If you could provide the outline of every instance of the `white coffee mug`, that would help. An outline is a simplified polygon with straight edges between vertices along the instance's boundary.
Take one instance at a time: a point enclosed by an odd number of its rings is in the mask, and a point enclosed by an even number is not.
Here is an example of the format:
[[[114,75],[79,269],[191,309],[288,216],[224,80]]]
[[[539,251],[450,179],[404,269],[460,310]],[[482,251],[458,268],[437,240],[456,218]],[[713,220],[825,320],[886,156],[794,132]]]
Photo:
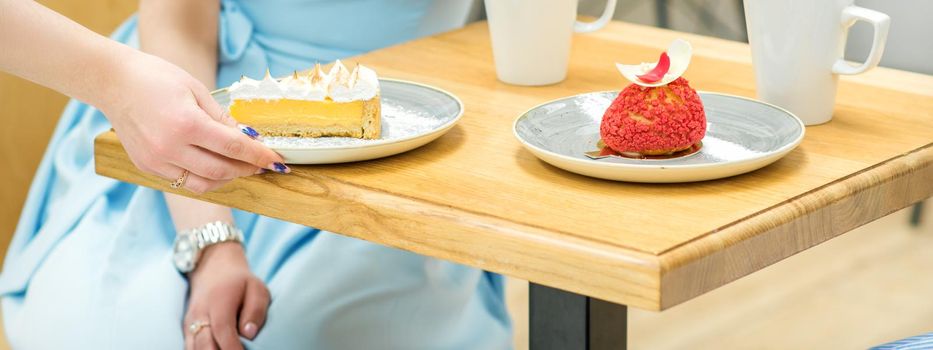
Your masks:
[[[591,32],[604,27],[612,18],[616,5],[616,0],[608,0],[605,11],[599,19],[589,23],[576,21],[578,0],[485,0],[486,9],[491,36],[496,71],[498,79],[509,84],[533,86],[558,83],[566,78],[572,36],[573,32]]]
[[[745,0],[744,7],[759,99],[782,107],[797,115],[807,125],[821,124],[832,120],[839,74],[859,74],[878,65],[882,55],[890,24],[890,17],[882,13],[853,5],[854,0]],[[874,27],[873,43],[867,61],[855,67],[843,59],[848,30],[857,20],[866,21]]]

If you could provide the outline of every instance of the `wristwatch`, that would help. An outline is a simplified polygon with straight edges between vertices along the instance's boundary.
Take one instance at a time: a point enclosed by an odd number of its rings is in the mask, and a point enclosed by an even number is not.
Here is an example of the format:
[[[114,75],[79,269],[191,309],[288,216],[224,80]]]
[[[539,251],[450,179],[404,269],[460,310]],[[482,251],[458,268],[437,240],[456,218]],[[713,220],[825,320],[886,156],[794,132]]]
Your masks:
[[[174,243],[173,256],[174,263],[177,269],[182,273],[187,273],[192,271],[196,267],[202,251],[207,247],[219,243],[233,241],[243,243],[243,237],[242,231],[232,225],[222,221],[215,221],[200,227],[180,232],[177,235]]]

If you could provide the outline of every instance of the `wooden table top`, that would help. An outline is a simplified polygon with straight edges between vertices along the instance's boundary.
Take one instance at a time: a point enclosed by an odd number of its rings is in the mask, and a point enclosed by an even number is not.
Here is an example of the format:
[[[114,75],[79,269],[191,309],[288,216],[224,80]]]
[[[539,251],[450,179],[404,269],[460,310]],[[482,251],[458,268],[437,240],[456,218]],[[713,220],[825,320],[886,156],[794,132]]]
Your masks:
[[[493,271],[589,296],[646,309],[661,310],[697,296],[933,194],[933,77],[884,68],[841,80],[833,122],[809,128],[801,146],[779,162],[755,172],[722,180],[681,184],[640,184],[605,181],[572,174],[543,163],[522,148],[511,132],[512,121],[528,108],[552,99],[585,92],[623,88],[628,82],[614,69],[614,62],[652,61],[676,37],[691,41],[695,56],[685,76],[696,89],[755,97],[749,47],[741,43],[616,22],[602,31],[575,36],[568,80],[546,87],[512,87],[496,80],[486,23],[478,23],[459,30],[365,54],[354,59],[376,69],[381,76],[411,80],[441,87],[461,97],[467,109],[463,120],[446,135],[425,147],[397,156],[362,163],[322,166],[294,166],[292,175],[267,174],[237,180],[201,199]],[[143,174],[135,169],[113,133],[105,133],[96,142],[97,173],[169,192],[168,181]]]

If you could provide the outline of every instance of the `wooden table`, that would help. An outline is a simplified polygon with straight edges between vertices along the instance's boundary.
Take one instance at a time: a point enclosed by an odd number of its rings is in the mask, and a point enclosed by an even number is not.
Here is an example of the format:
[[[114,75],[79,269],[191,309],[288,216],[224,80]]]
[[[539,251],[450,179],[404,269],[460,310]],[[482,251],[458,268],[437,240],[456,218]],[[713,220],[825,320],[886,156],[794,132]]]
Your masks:
[[[721,180],[698,183],[654,185],[602,181],[569,173],[545,164],[523,149],[511,134],[511,121],[530,107],[555,98],[597,90],[620,89],[628,83],[615,71],[614,62],[652,61],[676,37],[686,38],[694,45],[694,58],[686,76],[695,88],[754,97],[754,83],[749,50],[746,44],[621,23],[612,23],[605,30],[575,37],[568,80],[548,87],[515,87],[496,81],[486,23],[477,23],[460,30],[361,55],[357,60],[376,69],[382,76],[411,80],[439,86],[461,97],[467,109],[463,121],[438,141],[406,154],[364,163],[324,166],[295,166],[290,176],[267,174],[237,180],[202,199],[532,281],[532,348],[617,348],[624,345],[625,305],[654,310],[669,308],[931,195],[933,184],[933,77],[887,69],[876,69],[864,75],[841,78],[834,121],[809,128],[803,144],[781,161],[755,172]],[[132,164],[113,133],[102,134],[96,141],[97,172],[103,175],[169,192],[168,181],[140,173]]]

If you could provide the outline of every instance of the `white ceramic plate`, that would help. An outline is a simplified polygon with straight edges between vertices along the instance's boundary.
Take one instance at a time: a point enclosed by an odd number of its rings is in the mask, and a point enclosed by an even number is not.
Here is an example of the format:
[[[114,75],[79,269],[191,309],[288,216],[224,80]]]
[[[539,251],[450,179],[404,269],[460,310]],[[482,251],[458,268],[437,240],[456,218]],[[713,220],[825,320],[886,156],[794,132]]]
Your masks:
[[[513,126],[514,135],[532,153],[549,164],[578,174],[610,180],[653,183],[689,182],[716,179],[741,174],[761,168],[778,160],[799,145],[804,136],[804,124],[793,114],[779,107],[744,97],[700,91],[709,126],[700,151],[687,157],[658,160],[644,160],[615,157],[592,159],[586,156],[585,152],[596,150],[599,139],[599,126],[604,112],[619,91],[589,93],[556,100],[534,107],[516,119]]]
[[[436,139],[445,133],[459,121],[463,114],[463,104],[457,97],[450,93],[432,86],[406,81],[390,79],[380,79],[382,114],[382,135],[380,139],[370,140],[340,137],[309,138],[287,137],[264,137],[262,142],[284,157],[287,164],[330,164],[370,160],[394,155],[420,147]],[[229,96],[225,90],[219,90],[213,93],[215,98],[222,106],[229,106]]]

